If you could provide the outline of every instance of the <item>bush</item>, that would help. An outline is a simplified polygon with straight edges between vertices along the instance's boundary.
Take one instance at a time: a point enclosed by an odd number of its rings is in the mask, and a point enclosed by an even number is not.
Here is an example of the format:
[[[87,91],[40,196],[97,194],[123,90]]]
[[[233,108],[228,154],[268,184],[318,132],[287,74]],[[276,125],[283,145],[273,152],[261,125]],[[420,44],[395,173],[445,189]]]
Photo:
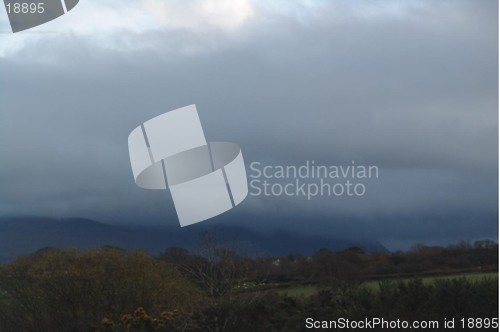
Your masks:
[[[176,270],[167,264],[140,252],[128,252],[118,249],[109,248],[101,250],[86,251],[47,249],[33,255],[21,257],[0,269],[0,325],[2,331],[87,331],[101,327],[103,322],[108,327],[114,324],[127,324],[121,320],[124,315],[134,313],[139,307],[159,317],[164,312],[176,312],[176,318],[181,319],[183,315],[188,314],[201,299],[200,293]]]

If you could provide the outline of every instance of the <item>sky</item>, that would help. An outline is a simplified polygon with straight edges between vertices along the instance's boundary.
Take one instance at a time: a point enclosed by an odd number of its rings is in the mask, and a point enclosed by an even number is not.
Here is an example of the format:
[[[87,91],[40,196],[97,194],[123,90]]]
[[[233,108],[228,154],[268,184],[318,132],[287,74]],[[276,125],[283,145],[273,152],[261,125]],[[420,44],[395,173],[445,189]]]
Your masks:
[[[264,232],[278,230],[336,237],[371,237],[392,249],[406,249],[414,243],[445,244],[461,240],[498,239],[498,2],[494,0],[405,1],[315,0],[280,1],[248,0],[82,0],[73,10],[56,20],[23,32],[12,34],[5,11],[0,10],[0,215],[28,215],[58,217],[85,217],[112,224],[179,225],[169,192],[142,189],[135,185],[130,167],[127,137],[136,126],[164,112],[196,103],[207,140],[236,142],[241,147],[248,171],[252,161],[267,165],[302,165],[308,160],[324,165],[377,165],[380,177],[365,181],[366,193],[361,197],[319,197],[315,198],[251,196],[221,218],[213,218],[206,223],[245,226]]]

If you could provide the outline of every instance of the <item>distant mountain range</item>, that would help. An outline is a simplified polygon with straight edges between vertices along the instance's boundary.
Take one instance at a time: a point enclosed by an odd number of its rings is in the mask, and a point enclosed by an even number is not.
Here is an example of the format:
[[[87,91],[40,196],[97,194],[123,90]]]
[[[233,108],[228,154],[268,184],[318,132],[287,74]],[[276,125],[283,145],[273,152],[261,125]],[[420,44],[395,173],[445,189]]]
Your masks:
[[[5,263],[20,255],[31,253],[39,249],[46,247],[90,249],[106,246],[115,246],[131,250],[143,250],[153,255],[157,255],[168,247],[175,246],[182,247],[195,252],[200,245],[203,232],[215,233],[221,242],[228,243],[243,254],[253,256],[265,256],[284,255],[290,253],[299,253],[305,255],[309,255],[322,248],[327,248],[333,250],[340,250],[355,246],[361,247],[368,252],[383,252],[388,250],[376,240],[358,239],[338,239],[283,232],[278,232],[267,234],[257,232],[241,227],[215,226],[206,226],[202,223],[188,227],[159,228],[142,226],[109,225],[92,220],[80,218],[54,219],[50,218],[23,217],[2,217],[0,221],[0,263]]]

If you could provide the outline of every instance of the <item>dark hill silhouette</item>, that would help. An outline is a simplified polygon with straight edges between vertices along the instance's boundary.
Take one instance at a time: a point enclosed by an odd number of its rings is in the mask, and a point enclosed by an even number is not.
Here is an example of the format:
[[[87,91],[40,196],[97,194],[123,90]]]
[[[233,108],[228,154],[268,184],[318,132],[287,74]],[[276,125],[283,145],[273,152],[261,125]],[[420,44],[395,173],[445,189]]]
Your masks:
[[[355,246],[359,247],[368,252],[388,251],[385,247],[375,240],[359,239],[338,239],[281,232],[266,234],[253,231],[242,227],[214,226],[205,226],[203,223],[184,228],[176,227],[164,227],[111,225],[83,218],[72,218],[62,219],[27,217],[2,217],[0,221],[0,262],[4,263],[20,255],[31,253],[45,247],[65,248],[70,247],[81,249],[99,248],[105,246],[114,246],[132,250],[143,250],[153,255],[157,255],[168,247],[175,246],[183,247],[194,251],[199,245],[201,237],[204,232],[216,232],[221,241],[228,242],[243,254],[252,256],[259,255],[284,255],[290,253],[297,253],[309,255],[321,248],[327,248],[333,250],[340,250]]]

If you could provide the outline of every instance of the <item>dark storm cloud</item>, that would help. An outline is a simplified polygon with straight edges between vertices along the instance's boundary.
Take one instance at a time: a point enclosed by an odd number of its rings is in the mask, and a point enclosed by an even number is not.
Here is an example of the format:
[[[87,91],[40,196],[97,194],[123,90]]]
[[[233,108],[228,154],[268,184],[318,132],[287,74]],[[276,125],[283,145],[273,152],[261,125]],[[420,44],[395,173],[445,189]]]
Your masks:
[[[262,13],[236,33],[163,29],[115,35],[120,45],[137,45],[129,49],[106,47],[106,42],[93,35],[55,34],[39,39],[11,56],[0,59],[1,84],[0,143],[0,213],[90,217],[110,222],[152,222],[177,223],[170,196],[165,192],[140,190],[133,182],[128,158],[127,135],[140,123],[166,111],[196,102],[208,140],[234,141],[241,145],[246,162],[302,165],[307,159],[326,164],[347,164],[351,162],[380,166],[380,178],[371,182],[363,198],[323,198],[314,200],[250,197],[238,208],[246,222],[257,227],[349,234],[365,233],[399,246],[414,241],[450,241],[462,238],[497,237],[497,91],[497,1],[428,1],[397,14],[357,15],[342,12],[334,5],[326,6],[314,16],[305,19]],[[290,217],[302,213],[304,218]]]

